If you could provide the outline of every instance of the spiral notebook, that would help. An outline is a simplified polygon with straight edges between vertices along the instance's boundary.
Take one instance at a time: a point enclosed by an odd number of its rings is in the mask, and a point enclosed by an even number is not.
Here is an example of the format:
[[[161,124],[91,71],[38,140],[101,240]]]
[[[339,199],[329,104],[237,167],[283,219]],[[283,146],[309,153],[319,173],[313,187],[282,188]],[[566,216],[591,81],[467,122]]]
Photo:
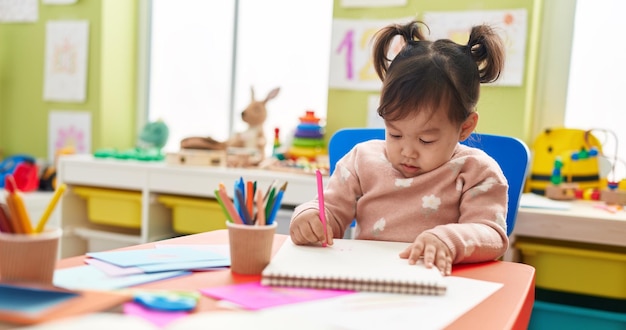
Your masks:
[[[428,269],[421,263],[414,265],[409,265],[407,259],[402,259],[397,255],[410,243],[344,239],[335,239],[333,245],[328,247],[296,245],[288,238],[264,270],[261,277],[261,284],[268,286],[298,287],[396,293],[434,295],[443,295],[446,291],[445,278],[435,267]]]

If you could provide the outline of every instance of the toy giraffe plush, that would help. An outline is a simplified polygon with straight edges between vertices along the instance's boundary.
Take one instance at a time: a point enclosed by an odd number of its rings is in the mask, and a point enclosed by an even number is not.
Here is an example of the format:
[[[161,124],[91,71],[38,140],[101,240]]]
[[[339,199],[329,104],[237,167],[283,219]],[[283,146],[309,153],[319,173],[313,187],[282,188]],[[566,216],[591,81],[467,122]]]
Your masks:
[[[252,150],[253,149],[258,152],[258,156],[251,160],[249,165],[256,165],[264,159],[266,140],[264,133],[263,126],[267,118],[267,102],[276,97],[280,89],[278,87],[271,90],[263,100],[256,100],[254,90],[251,86],[251,102],[241,113],[241,117],[244,122],[248,124],[248,128],[245,131],[236,133],[226,141],[221,142],[209,137],[189,137],[182,140],[180,146],[184,149],[225,150],[229,148],[236,148]]]

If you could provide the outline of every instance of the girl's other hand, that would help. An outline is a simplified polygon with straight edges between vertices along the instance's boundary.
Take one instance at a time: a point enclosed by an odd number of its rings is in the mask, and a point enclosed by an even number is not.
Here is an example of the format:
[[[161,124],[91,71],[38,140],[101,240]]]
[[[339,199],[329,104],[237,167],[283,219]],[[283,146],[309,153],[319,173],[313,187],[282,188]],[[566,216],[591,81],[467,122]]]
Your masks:
[[[439,269],[442,274],[446,276],[451,274],[452,262],[452,257],[449,248],[439,239],[435,235],[428,233],[422,233],[416,238],[414,242],[398,255],[402,258],[408,259],[409,264],[416,264],[418,260],[422,257],[426,268],[431,268],[435,266]]]
[[[300,245],[322,244],[326,242],[328,246],[333,244],[333,234],[332,227],[327,223],[327,229],[326,238],[324,231],[319,215],[319,211],[315,209],[309,209],[304,211],[291,221],[290,228],[290,233],[291,239],[295,244]]]

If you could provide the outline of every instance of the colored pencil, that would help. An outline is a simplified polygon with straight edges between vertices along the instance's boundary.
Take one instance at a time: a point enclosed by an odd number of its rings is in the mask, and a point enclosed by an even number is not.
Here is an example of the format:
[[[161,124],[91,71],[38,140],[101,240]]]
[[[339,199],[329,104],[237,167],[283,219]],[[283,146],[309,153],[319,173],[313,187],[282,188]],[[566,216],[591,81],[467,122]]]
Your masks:
[[[281,204],[283,196],[285,192],[287,186],[287,182],[285,182],[281,187],[274,200],[270,216],[267,220],[267,224],[272,224],[274,221]]]
[[[238,183],[237,181],[237,185],[238,189],[242,191],[243,194],[244,192],[244,198],[245,196],[245,184],[243,178],[244,177],[240,177]]]
[[[50,216],[57,204],[62,195],[66,189],[66,184],[61,184],[56,190],[52,198],[44,212],[40,218],[37,226],[35,232],[40,234],[44,229],[46,224]]]
[[[242,219],[244,223],[249,225],[252,224],[252,219],[250,214],[245,204],[244,199],[243,191],[238,189],[236,192],[236,196],[234,198],[238,199],[240,210],[239,209],[241,215],[242,213]]]
[[[256,194],[257,201],[256,202],[257,205],[256,222],[257,225],[264,225],[266,224],[265,211],[265,207],[263,201],[263,194],[259,189]]]
[[[247,181],[246,184],[246,188],[247,188],[245,193],[246,205],[248,213],[248,214],[252,215],[254,212],[253,213],[254,207],[254,185],[252,181]]]
[[[243,220],[240,217],[233,203],[228,195],[224,186],[220,186],[220,188],[218,191],[220,197],[225,207],[233,220],[233,222],[239,224],[243,224]]]
[[[18,228],[20,229],[20,233],[29,234],[33,233],[32,225],[22,198],[19,193],[18,189],[13,176],[9,174],[5,178],[5,187],[9,193],[6,197],[6,201],[10,211],[11,215],[11,220],[14,225],[14,229]]]
[[[240,218],[244,217],[243,216],[240,212],[240,207],[238,199],[236,197],[236,192],[239,188],[239,181],[235,180],[235,182],[233,188],[233,197],[232,202],[236,211]]]
[[[215,197],[218,202],[219,206],[220,205],[223,212],[227,218],[228,221],[232,223],[233,221],[233,219],[231,215],[226,208],[219,193],[219,189],[216,189],[214,192]]]
[[[321,172],[318,170],[316,170],[317,188],[318,198],[319,210],[320,220],[321,220],[324,232],[325,240],[322,244],[326,248],[328,239],[327,234],[327,225],[325,213],[325,206],[323,188],[323,181]]]
[[[20,234],[24,234],[25,232],[23,228],[17,211],[13,202],[9,200],[9,196],[6,196],[6,203],[8,211],[8,220],[10,221],[10,225],[13,231],[13,233]]]
[[[263,201],[266,201],[272,188],[273,187],[274,187],[277,181],[274,179],[270,185],[268,187],[263,197]]]
[[[5,204],[0,203],[0,231],[7,233],[14,233],[11,222],[9,213],[8,206]]]
[[[275,187],[271,187],[270,191],[269,192],[265,207],[265,213],[266,221],[269,220],[271,209],[272,211],[273,203],[274,203]]]

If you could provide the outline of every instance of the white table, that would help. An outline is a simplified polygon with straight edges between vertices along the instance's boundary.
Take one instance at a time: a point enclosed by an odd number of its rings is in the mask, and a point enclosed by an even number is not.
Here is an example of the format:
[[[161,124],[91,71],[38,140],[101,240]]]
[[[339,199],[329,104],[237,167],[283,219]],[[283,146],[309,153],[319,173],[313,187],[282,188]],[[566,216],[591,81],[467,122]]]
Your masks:
[[[596,206],[603,202],[595,201],[575,200],[566,202],[570,207],[566,210],[543,208],[536,208],[520,207],[514,230],[510,237],[512,246],[517,236],[550,239],[626,247],[626,211],[622,210],[612,213]],[[516,252],[512,247],[505,257],[505,260],[517,260]],[[530,196],[522,195],[522,205],[525,199]]]

